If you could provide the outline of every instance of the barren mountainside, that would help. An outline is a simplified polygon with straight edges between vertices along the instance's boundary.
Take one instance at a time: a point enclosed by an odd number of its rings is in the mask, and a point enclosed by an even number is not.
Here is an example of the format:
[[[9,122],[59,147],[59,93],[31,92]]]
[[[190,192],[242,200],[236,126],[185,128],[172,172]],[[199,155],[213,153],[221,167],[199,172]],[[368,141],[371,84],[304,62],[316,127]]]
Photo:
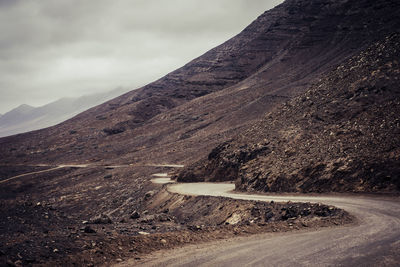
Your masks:
[[[92,162],[107,161],[128,163],[153,161],[190,163],[206,155],[213,147],[235,135],[272,108],[302,93],[324,73],[372,42],[380,39],[400,27],[398,17],[399,5],[398,1],[341,1],[319,0],[311,1],[289,0],[266,12],[235,37],[159,80],[89,110],[57,126],[34,132],[0,139],[1,163],[39,163]]]
[[[193,165],[180,174],[179,180],[208,180],[216,181],[227,180],[236,180],[236,190],[255,190],[267,192],[315,192],[348,191],[362,192],[377,191],[395,191],[400,189],[400,109],[400,34],[394,34],[371,46],[358,55],[351,58],[331,72],[324,76],[311,89],[268,114],[244,133],[230,141],[218,146],[209,154],[208,159]]]
[[[92,108],[58,125],[37,131],[0,138],[0,266],[110,266],[131,259],[132,265],[149,262],[142,257],[153,251],[225,238],[268,232],[267,241],[260,239],[249,247],[239,239],[235,239],[240,247],[223,247],[237,259],[245,254],[245,260],[260,252],[249,264],[263,264],[272,256],[279,259],[276,265],[314,264],[327,265],[331,262],[351,266],[377,263],[399,263],[399,215],[398,197],[378,196],[357,198],[355,194],[314,196],[288,196],[286,204],[274,202],[287,198],[266,196],[228,193],[234,184],[176,184],[177,188],[192,189],[174,191],[153,178],[162,177],[162,182],[175,177],[180,182],[199,181],[235,181],[236,190],[266,192],[374,192],[399,194],[400,186],[400,31],[400,2],[395,0],[287,0],[283,4],[265,12],[238,35],[157,81]],[[214,264],[233,256],[217,251],[218,255],[206,253]],[[291,202],[296,201],[324,202],[328,205]],[[288,261],[287,252],[296,252],[296,256]],[[320,232],[312,231],[323,226],[332,227]],[[256,246],[263,243],[271,245],[261,250]],[[293,230],[293,235],[276,233]],[[202,259],[193,254],[195,264]],[[248,201],[250,198],[268,202]],[[237,266],[243,262],[231,261]],[[345,224],[349,227],[334,227]]]

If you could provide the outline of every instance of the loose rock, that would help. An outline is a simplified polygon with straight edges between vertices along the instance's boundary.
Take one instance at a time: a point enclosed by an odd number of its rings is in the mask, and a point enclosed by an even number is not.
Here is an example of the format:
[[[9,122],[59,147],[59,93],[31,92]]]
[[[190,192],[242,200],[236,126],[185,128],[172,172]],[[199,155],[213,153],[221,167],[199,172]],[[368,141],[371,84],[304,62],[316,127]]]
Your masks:
[[[135,210],[131,215],[130,218],[132,219],[136,219],[140,218],[140,214]]]
[[[90,226],[86,226],[84,229],[84,232],[87,233],[96,233],[96,231],[92,228]]]
[[[105,214],[102,214],[98,215],[90,219],[89,222],[95,224],[111,224],[112,222],[111,218],[107,215]]]

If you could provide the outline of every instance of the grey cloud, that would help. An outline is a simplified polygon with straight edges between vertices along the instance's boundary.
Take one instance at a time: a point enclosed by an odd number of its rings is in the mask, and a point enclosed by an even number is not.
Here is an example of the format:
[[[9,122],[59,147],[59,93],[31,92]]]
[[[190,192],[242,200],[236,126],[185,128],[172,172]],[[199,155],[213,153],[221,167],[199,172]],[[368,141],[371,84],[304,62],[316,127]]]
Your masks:
[[[171,0],[167,1],[153,0],[85,0],[61,0],[57,1],[43,0],[0,0],[0,114],[20,104],[41,105],[65,96],[76,96],[99,91],[110,90],[119,86],[136,88],[154,80],[182,65],[238,33],[260,14],[283,0],[267,0]]]

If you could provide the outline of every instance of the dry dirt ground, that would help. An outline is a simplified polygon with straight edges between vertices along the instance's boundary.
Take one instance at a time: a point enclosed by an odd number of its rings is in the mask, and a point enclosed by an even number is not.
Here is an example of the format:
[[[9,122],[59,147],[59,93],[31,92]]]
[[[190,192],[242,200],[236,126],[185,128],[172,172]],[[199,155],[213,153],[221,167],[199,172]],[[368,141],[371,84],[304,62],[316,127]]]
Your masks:
[[[88,166],[84,168],[66,167],[47,172],[23,176],[0,184],[0,237],[2,241],[0,249],[0,266],[22,266],[40,265],[45,266],[68,265],[88,266],[107,265],[129,259],[140,259],[145,255],[156,250],[173,248],[188,244],[197,244],[225,238],[269,232],[283,232],[346,224],[352,222],[352,217],[342,210],[329,206],[307,203],[282,203],[233,200],[228,198],[207,196],[185,196],[168,192],[165,185],[151,183],[152,174],[170,172],[173,168],[161,166]],[[14,171],[19,175],[21,171]]]
[[[118,266],[128,266],[233,266],[398,266],[400,259],[400,245],[398,241],[400,237],[400,200],[398,196],[355,194],[309,194],[305,195],[297,194],[275,194],[271,195],[255,194],[247,194],[232,192],[234,185],[227,183],[188,183],[184,184],[174,184],[168,187],[169,191],[193,196],[197,195],[222,196],[237,199],[263,201],[269,203],[273,201],[284,201],[322,203],[339,207],[349,212],[357,218],[357,223],[339,227],[331,227],[314,231],[302,231],[283,233],[273,233],[254,235],[221,241],[210,242],[206,244],[197,244],[172,250],[162,250],[145,257],[142,261],[128,260]],[[242,213],[234,212],[237,218]]]

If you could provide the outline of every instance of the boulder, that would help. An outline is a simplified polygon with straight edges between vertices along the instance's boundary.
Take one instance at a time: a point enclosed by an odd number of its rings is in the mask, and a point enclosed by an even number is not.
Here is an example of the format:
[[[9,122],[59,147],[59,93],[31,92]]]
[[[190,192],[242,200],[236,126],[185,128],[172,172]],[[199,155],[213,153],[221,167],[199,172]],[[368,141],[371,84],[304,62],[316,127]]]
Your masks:
[[[136,219],[140,218],[140,214],[138,213],[139,212],[135,210],[131,215],[130,218],[132,219]]]

